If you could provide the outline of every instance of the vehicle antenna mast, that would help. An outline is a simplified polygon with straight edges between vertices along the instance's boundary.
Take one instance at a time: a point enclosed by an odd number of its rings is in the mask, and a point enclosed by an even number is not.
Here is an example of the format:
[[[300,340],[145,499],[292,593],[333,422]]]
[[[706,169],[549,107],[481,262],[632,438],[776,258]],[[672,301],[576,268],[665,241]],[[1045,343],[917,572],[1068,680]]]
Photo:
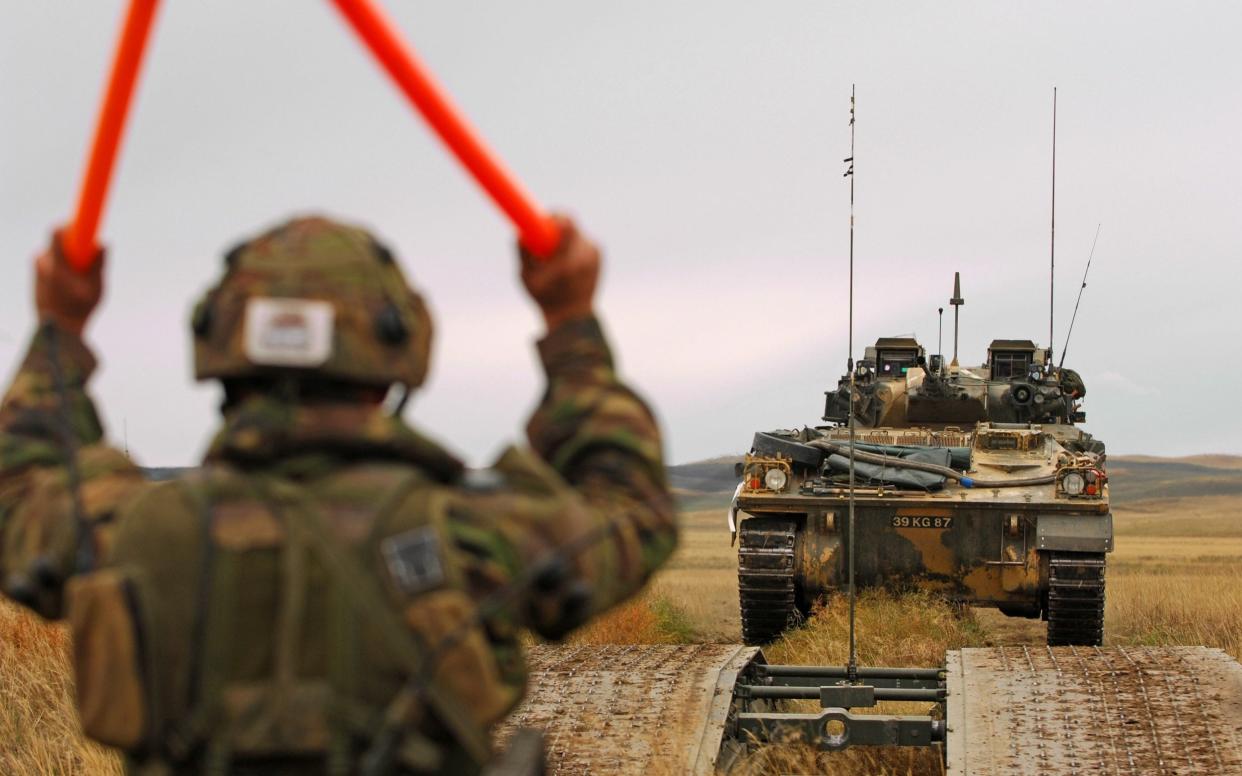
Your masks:
[[[1051,201],[1050,262],[1050,296],[1048,353],[1046,371],[1050,372],[1053,355],[1055,274],[1055,206],[1056,184],[1056,122],[1057,90],[1054,85],[1052,136]]]
[[[1077,297],[1066,339],[1063,345],[1061,358],[1057,368],[1059,372],[1063,366],[1069,342],[1073,329],[1083,292],[1087,286],[1086,282],[1090,267],[1102,224],[1097,224],[1097,228],[1084,272],[1083,279]]]
[[[953,359],[951,363],[951,374],[957,374],[958,367],[959,321],[960,308],[964,303],[960,287],[960,272],[955,270],[954,286],[953,295],[950,300],[950,304],[954,309],[954,344]]]
[[[943,373],[943,317],[944,307],[938,307],[938,342],[937,351],[939,362],[938,373]]]
[[[849,254],[849,315],[848,336],[849,412],[848,420],[849,436],[849,495],[848,510],[849,514],[847,543],[848,549],[849,640],[849,656],[847,670],[847,681],[856,684],[858,675],[856,638],[855,535],[855,461],[856,425],[854,408],[856,379],[853,346],[854,298],[854,188],[855,86],[852,84],[850,106],[850,156],[844,160],[849,166],[845,174],[850,180]]]

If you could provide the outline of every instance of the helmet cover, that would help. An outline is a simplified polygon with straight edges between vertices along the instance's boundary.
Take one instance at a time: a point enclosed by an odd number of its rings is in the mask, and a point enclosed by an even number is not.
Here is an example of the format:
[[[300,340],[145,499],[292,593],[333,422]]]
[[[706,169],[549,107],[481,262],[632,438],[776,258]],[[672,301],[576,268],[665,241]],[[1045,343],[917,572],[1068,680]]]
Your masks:
[[[195,307],[192,322],[195,346],[195,375],[198,380],[301,374],[381,387],[399,382],[412,389],[422,384],[428,369],[432,331],[431,317],[420,295],[408,285],[391,253],[365,230],[319,217],[296,218],[232,249],[226,256],[226,273]]]

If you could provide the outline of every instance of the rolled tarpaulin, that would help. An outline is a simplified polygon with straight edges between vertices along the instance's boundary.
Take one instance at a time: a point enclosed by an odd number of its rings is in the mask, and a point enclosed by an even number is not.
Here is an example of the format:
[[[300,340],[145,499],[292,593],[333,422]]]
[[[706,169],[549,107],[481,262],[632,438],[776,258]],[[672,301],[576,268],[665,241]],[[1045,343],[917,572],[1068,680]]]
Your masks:
[[[856,456],[855,467],[859,481],[871,484],[886,484],[901,488],[916,489],[932,492],[940,490],[945,484],[946,476],[935,472],[891,464],[891,461],[914,462],[949,468],[951,455],[946,448],[925,448],[908,452],[902,456],[895,456],[884,463],[865,461]],[[849,469],[848,445],[843,453],[831,453],[827,457],[828,470],[837,473],[847,473]]]
[[[884,445],[859,442],[856,446],[859,451],[872,452],[890,456],[903,457],[908,456],[912,451],[945,449],[950,452],[950,466],[961,471],[968,471],[971,466],[971,447],[949,447],[941,448],[924,445]]]
[[[1001,480],[977,479],[966,475],[946,465],[931,464],[916,460],[912,456],[905,458],[887,456],[855,449],[854,453],[855,465],[859,461],[895,468],[911,469],[938,474],[958,481],[965,488],[995,488],[1022,487],[1052,483],[1057,479],[1055,474],[1038,475]],[[848,443],[842,444],[822,439],[807,441],[807,445],[845,456],[847,461],[850,447]],[[927,448],[932,451],[937,448]]]

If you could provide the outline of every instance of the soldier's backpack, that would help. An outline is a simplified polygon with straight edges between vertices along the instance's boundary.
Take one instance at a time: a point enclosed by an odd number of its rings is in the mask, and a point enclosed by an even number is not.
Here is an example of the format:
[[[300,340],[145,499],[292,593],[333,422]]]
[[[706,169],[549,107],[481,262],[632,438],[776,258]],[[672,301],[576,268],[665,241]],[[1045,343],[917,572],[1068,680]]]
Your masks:
[[[73,580],[69,613],[74,638],[80,712],[87,735],[128,751],[137,763],[200,762],[204,772],[226,774],[233,762],[292,757],[326,760],[326,773],[355,773],[362,753],[370,770],[457,768],[444,760],[445,743],[416,734],[417,714],[429,711],[467,770],[478,770],[491,752],[483,720],[514,700],[489,693],[485,673],[493,668],[458,570],[445,551],[446,488],[407,466],[374,465],[365,481],[385,485],[367,494],[365,509],[337,511],[322,508],[313,490],[272,475],[215,470],[179,485],[199,513],[203,567],[186,570],[199,585],[192,658],[188,662],[192,707],[172,721],[160,707],[161,689],[151,685],[160,672],[150,664],[159,647],[150,643],[151,601],[141,569],[116,567]],[[441,643],[447,635],[453,641],[453,672],[472,671],[459,686],[445,687]],[[240,486],[252,489],[248,509],[229,508]],[[377,674],[390,680],[384,702],[377,703]],[[271,622],[248,621],[255,611],[271,611]],[[268,596],[267,604],[255,608],[254,596]]]

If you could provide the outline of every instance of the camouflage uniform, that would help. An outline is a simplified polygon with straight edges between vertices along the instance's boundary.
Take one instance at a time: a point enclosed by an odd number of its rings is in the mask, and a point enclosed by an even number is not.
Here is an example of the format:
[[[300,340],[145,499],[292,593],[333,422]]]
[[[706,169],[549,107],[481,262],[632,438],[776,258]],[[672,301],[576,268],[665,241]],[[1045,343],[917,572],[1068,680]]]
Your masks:
[[[617,380],[606,341],[595,319],[562,324],[538,344],[548,388],[527,427],[530,448],[508,448],[491,469],[471,473],[444,450],[374,404],[332,400],[300,401],[272,389],[249,394],[229,407],[201,469],[178,481],[148,484],[127,457],[107,446],[86,386],[95,362],[80,339],[50,327],[41,328],[0,408],[0,569],[8,591],[47,616],[67,618],[72,630],[79,710],[88,735],[124,750],[132,771],[353,773],[367,752],[396,772],[470,773],[489,755],[488,730],[522,698],[525,674],[519,636],[527,627],[553,639],[635,592],[671,552],[677,540],[655,422],[642,401]],[[195,312],[199,376],[221,377],[230,367],[209,357],[241,346],[231,340],[213,351],[212,338],[244,327],[220,322],[242,313],[226,298],[231,289],[332,300],[340,295],[331,257],[347,249],[387,265],[373,300],[339,305],[336,349],[314,373],[363,380],[370,354],[350,365],[339,357],[379,347],[370,365],[389,359],[407,384],[417,385],[425,368],[431,321],[407,297],[384,313],[394,294],[411,294],[392,261],[363,232],[308,218],[292,222],[230,254],[230,273]],[[290,248],[311,255],[299,286],[281,289],[262,262]],[[381,343],[366,342],[344,317],[366,315]],[[68,446],[76,448],[76,467],[66,467]],[[405,337],[387,337],[384,327],[406,329]]]

